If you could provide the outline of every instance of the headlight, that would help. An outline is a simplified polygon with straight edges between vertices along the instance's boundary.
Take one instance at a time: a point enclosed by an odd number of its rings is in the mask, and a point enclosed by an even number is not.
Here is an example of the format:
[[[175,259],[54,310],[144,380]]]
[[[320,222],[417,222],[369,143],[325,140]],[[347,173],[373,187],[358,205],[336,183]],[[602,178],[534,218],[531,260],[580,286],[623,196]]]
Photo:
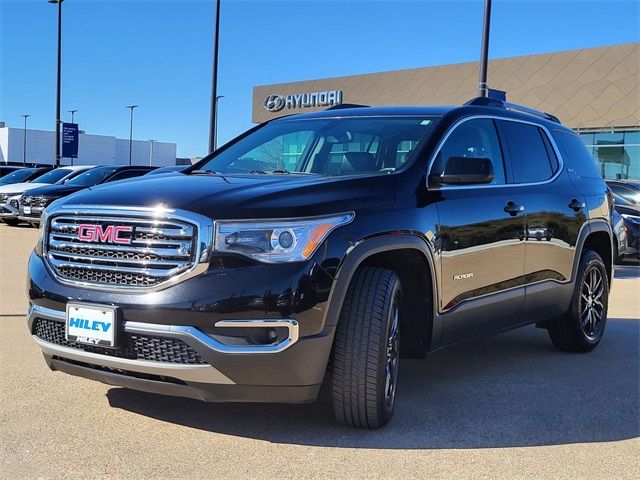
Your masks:
[[[633,223],[640,224],[640,216],[631,215],[627,214],[621,214],[622,217],[629,221]]]
[[[39,233],[34,250],[37,255],[41,257],[43,256],[43,245],[45,240],[44,236],[46,231],[48,219],[48,215],[46,209],[44,209],[41,215],[39,227]]]
[[[290,219],[223,221],[216,222],[214,249],[218,252],[224,252],[240,254],[267,263],[278,263],[304,261],[312,256],[331,231],[340,226],[349,224],[356,215],[352,212],[328,216]]]

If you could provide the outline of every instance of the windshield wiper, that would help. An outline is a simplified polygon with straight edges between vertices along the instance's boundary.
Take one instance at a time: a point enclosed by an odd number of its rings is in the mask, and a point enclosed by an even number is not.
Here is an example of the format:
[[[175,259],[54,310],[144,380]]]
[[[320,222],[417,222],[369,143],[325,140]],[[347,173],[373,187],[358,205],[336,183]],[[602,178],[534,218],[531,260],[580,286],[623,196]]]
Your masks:
[[[291,173],[290,171],[281,169],[278,169],[274,170],[253,170],[249,172],[252,174],[287,174]]]

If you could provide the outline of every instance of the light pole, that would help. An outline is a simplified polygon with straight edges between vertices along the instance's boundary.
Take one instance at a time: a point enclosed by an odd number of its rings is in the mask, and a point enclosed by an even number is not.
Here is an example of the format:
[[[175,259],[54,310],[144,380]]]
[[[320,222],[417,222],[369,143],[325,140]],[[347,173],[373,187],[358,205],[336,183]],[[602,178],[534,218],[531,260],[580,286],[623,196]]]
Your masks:
[[[71,113],[71,122],[73,125],[74,121],[74,117],[75,113],[79,110],[75,109],[71,109],[73,110],[70,110],[67,112]]]
[[[209,142],[209,153],[215,149],[215,145],[217,114],[217,99],[218,101],[217,88],[218,60],[219,26],[220,12],[220,0],[216,0],[216,11],[214,25],[213,63],[212,72],[211,103]]]
[[[133,164],[132,163],[132,142],[133,120],[133,110],[139,106],[137,105],[128,105],[126,108],[130,109],[130,129],[129,150],[129,165]]]
[[[478,93],[478,97],[488,97],[489,89],[487,81],[488,56],[490,33],[491,5],[491,0],[485,0],[485,5],[483,23],[481,50],[481,56],[479,76]]]
[[[217,141],[218,121],[218,103],[220,99],[224,98],[224,96],[216,96],[215,107],[215,124],[214,135],[213,150],[217,149]]]
[[[153,150],[153,146],[154,142],[157,142],[157,140],[151,139],[147,140],[150,142],[149,161],[149,165],[151,166],[152,164]]]
[[[26,164],[26,159],[27,139],[27,119],[31,116],[28,114],[22,114],[24,115],[20,115],[24,118],[24,125],[23,146],[23,166],[27,165]]]
[[[56,117],[55,140],[55,165],[59,167],[61,159],[61,137],[60,133],[61,123],[60,114],[61,92],[61,43],[62,13],[62,4],[64,0],[48,0],[48,3],[57,4],[58,8],[57,16],[58,20],[57,41],[57,77],[56,100]]]

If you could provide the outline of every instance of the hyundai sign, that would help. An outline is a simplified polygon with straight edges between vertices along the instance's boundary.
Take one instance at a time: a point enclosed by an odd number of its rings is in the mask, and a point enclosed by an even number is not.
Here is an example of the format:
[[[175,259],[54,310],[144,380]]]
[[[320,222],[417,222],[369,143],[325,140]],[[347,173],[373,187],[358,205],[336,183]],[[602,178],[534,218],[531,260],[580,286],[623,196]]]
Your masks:
[[[299,109],[317,107],[328,107],[342,104],[342,100],[343,94],[342,90],[330,90],[332,91],[312,92],[308,93],[292,94],[284,96],[277,94],[267,95],[264,101],[264,108],[270,112],[278,112],[284,109]]]
[[[78,125],[73,123],[62,123],[62,157],[67,158],[78,158]]]

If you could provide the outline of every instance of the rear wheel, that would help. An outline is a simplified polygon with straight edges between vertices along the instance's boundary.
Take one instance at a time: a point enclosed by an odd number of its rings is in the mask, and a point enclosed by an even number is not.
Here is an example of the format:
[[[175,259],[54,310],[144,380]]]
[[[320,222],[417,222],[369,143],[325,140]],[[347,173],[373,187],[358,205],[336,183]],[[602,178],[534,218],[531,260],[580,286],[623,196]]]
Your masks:
[[[549,336],[554,345],[562,351],[575,352],[588,352],[592,350],[599,344],[605,329],[607,314],[609,287],[606,268],[600,256],[595,251],[586,251],[581,258],[571,303],[568,311],[560,318],[551,322],[548,327]]]
[[[390,420],[394,409],[397,383],[400,339],[399,335],[401,296],[400,281],[393,271],[382,268],[361,268],[356,273],[348,289],[337,326],[333,357],[332,401],[336,420],[346,425],[369,428],[380,428]]]

